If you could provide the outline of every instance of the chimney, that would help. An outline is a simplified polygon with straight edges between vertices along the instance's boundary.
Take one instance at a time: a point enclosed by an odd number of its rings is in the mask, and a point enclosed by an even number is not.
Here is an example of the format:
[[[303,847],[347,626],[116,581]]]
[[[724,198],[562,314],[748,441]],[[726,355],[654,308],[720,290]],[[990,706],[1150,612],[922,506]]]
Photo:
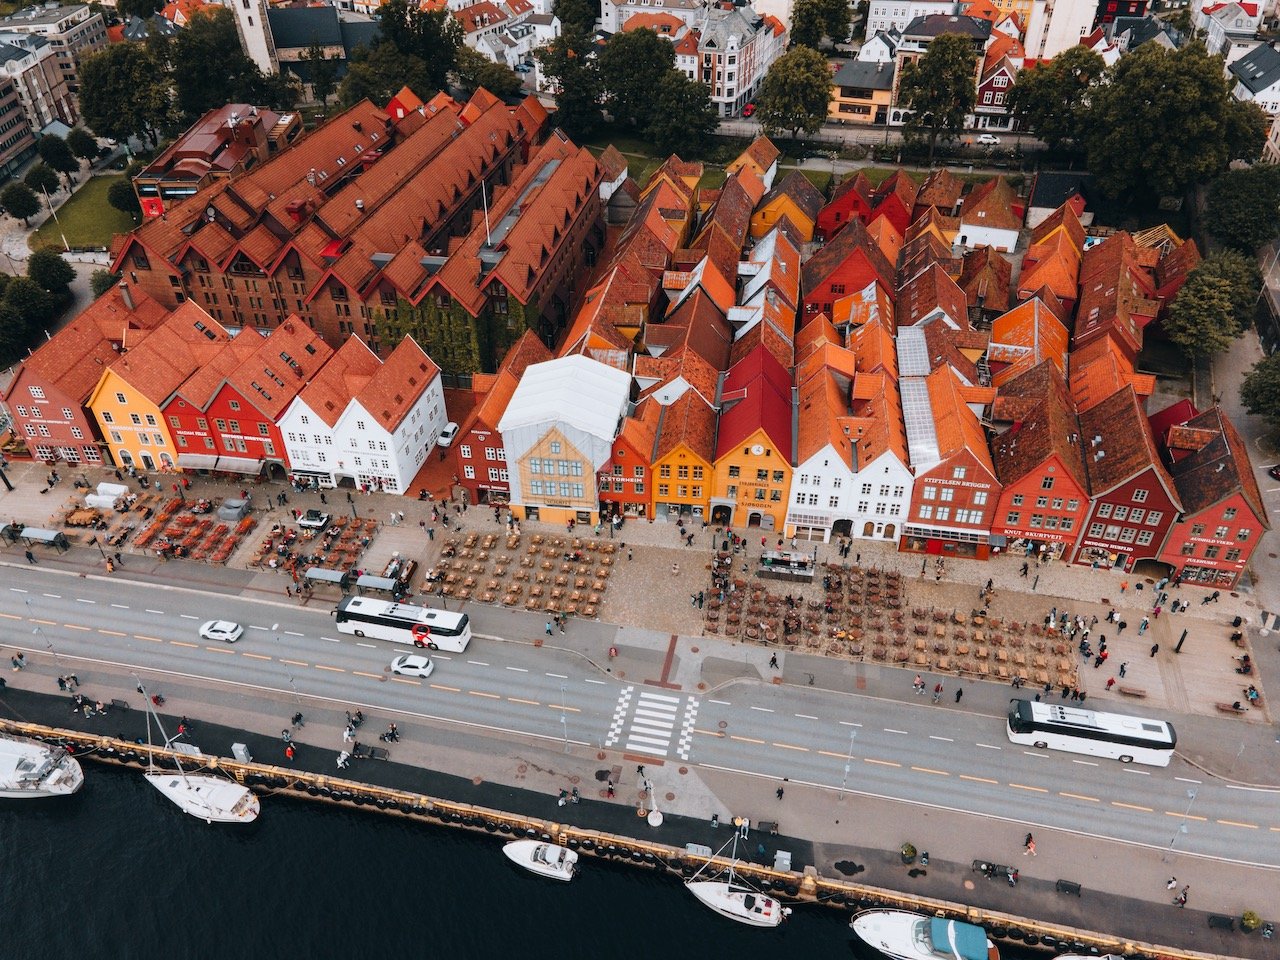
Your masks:
[[[365,204],[363,200],[358,198],[354,202],[355,206],[357,210],[363,212],[365,208]]]
[[[307,180],[310,185],[314,187],[317,183],[317,170],[312,166],[307,176]]]
[[[134,300],[131,293],[128,283],[123,281],[118,284],[121,293],[121,297],[127,309],[133,311],[136,309]]]

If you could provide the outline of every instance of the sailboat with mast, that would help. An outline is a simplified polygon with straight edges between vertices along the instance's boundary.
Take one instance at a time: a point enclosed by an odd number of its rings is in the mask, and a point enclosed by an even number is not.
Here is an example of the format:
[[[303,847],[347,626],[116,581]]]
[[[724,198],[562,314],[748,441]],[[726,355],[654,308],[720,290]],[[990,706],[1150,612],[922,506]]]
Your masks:
[[[167,773],[156,767],[154,751],[149,751],[149,764],[145,779],[161,793],[186,813],[210,823],[250,823],[258,817],[260,810],[259,799],[248,788],[219,776],[202,773],[187,773],[183,768],[176,752],[172,751],[172,741],[167,736],[143,686],[139,682],[139,687],[147,701],[148,720],[147,725],[148,746],[151,746],[151,718],[155,719],[156,726],[165,742],[165,749],[171,751],[176,770]]]
[[[756,927],[777,927],[790,915],[791,910],[774,897],[768,896],[751,887],[736,874],[738,833],[735,829],[731,842],[733,847],[725,879],[699,879],[716,861],[711,859],[686,882],[686,887],[703,904],[721,915],[737,922]],[[716,856],[723,855],[723,846]]]

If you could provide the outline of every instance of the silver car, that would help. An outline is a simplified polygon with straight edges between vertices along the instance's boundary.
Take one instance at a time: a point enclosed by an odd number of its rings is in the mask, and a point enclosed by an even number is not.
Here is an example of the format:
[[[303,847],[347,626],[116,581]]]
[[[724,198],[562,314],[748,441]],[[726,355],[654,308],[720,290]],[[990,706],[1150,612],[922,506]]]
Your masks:
[[[243,635],[244,629],[240,624],[234,622],[222,620],[212,620],[204,623],[199,629],[199,635],[204,639],[232,643],[236,642]]]
[[[393,674],[416,677],[422,679],[429,677],[434,669],[434,662],[429,656],[415,654],[404,654],[392,660],[391,669]]]

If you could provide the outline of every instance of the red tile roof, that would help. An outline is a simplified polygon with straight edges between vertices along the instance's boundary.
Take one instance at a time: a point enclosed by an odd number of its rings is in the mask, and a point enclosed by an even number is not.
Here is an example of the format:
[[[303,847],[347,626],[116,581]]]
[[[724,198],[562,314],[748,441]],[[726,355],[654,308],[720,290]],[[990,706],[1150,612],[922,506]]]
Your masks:
[[[1098,498],[1147,469],[1152,469],[1165,487],[1177,508],[1181,509],[1178,491],[1162,463],[1148,424],[1132,388],[1126,387],[1088,409],[1079,413],[1081,444],[1092,496]]]
[[[965,293],[969,306],[978,307],[987,312],[1003,312],[1009,307],[1012,267],[1009,261],[992,247],[987,246],[965,253],[963,260],[963,269],[957,284]]]
[[[439,374],[439,369],[412,337],[404,337],[355,398],[366,411],[388,432],[396,431],[404,418]]]
[[[717,420],[716,411],[697,391],[687,390],[676,400],[662,409],[654,444],[654,462],[665,458],[682,445],[692,453],[710,464],[713,459]]]
[[[338,348],[299,394],[300,400],[332,429],[353,398],[357,397],[381,365],[381,361],[358,336],[352,335]]]
[[[769,351],[760,347],[731,368],[724,382],[721,396],[722,405],[716,449],[716,460],[722,458],[758,430],[763,430],[772,441],[777,454],[788,464],[792,455],[792,417],[790,376]]]
[[[1023,218],[1014,210],[1018,195],[1002,176],[998,176],[973,188],[965,199],[960,215],[962,224],[974,224],[990,229],[1020,230]]]
[[[1079,488],[1087,493],[1089,488],[1076,417],[1060,370],[1046,360],[1001,387],[1001,395],[1021,398],[1030,401],[1030,410],[1018,417],[1012,428],[992,440],[993,461],[999,481],[1006,486],[1016,483],[1051,459],[1061,463]]]
[[[1207,509],[1237,494],[1242,495],[1265,530],[1271,527],[1266,506],[1261,495],[1245,441],[1219,407],[1215,406],[1186,422],[1185,427],[1206,432],[1211,438],[1171,464],[1169,469],[1188,517]]]
[[[187,378],[207,364],[221,352],[230,339],[230,333],[191,300],[182,304],[139,345],[110,364],[109,368],[155,406],[163,407]]]
[[[922,270],[899,290],[895,306],[898,326],[914,326],[929,319],[944,317],[954,327],[968,328],[968,301],[963,290],[939,265],[934,264]]]

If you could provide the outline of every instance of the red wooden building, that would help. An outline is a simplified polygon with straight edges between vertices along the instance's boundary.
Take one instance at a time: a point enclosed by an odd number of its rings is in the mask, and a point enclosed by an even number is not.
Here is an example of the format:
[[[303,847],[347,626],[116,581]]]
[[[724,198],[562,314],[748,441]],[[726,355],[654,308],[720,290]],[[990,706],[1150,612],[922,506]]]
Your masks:
[[[835,301],[846,295],[865,289],[874,280],[887,291],[895,289],[895,270],[859,220],[850,223],[802,267],[802,281],[804,312],[801,322],[821,312],[830,316]]]

